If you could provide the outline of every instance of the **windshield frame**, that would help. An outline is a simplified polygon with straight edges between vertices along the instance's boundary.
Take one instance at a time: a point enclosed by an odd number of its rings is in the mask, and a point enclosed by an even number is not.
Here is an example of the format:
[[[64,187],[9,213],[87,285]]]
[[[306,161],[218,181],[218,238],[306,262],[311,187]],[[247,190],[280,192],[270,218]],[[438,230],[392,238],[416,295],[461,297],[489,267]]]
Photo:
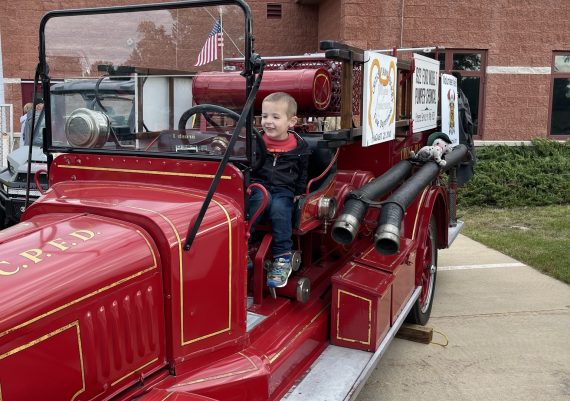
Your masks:
[[[191,0],[186,1],[150,4],[107,7],[52,11],[45,14],[40,23],[39,38],[39,59],[38,70],[43,86],[43,95],[45,103],[45,121],[44,150],[46,154],[63,152],[68,153],[115,154],[159,158],[166,158],[221,161],[221,156],[194,154],[180,154],[160,152],[151,153],[133,150],[115,150],[90,148],[52,146],[52,126],[50,94],[50,77],[46,58],[45,29],[49,20],[60,17],[86,15],[94,15],[118,13],[193,8],[213,6],[232,5],[240,7],[244,14],[244,69],[241,74],[245,77],[246,95],[243,102],[250,94],[255,78],[253,60],[252,14],[248,5],[242,0]],[[246,124],[246,157],[230,157],[230,162],[239,162],[251,165],[253,110],[249,114]],[[50,156],[47,161],[51,161]]]

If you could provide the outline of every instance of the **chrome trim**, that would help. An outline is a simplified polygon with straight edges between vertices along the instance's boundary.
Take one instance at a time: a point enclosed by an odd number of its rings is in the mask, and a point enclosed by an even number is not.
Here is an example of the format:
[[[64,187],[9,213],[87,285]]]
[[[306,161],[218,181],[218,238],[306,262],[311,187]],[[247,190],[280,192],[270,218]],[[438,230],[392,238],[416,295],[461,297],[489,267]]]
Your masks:
[[[464,222],[460,220],[457,220],[456,225],[452,227],[448,227],[448,242],[447,247],[450,247],[460,233],[464,225]]]

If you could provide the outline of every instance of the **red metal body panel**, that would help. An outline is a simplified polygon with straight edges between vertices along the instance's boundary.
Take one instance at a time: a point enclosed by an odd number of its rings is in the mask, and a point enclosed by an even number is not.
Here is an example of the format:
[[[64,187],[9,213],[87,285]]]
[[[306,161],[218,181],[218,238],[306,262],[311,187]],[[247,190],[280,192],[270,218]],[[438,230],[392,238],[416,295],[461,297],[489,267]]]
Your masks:
[[[289,93],[296,99],[300,113],[325,110],[329,106],[332,94],[332,87],[330,74],[323,68],[314,69],[265,71],[262,82],[257,95],[254,107],[257,112],[261,112],[261,103],[266,96],[277,91]],[[220,105],[232,109],[242,110],[246,98],[244,81],[239,72],[231,73],[210,73],[198,74],[192,81],[192,87],[194,102],[198,104],[210,103]]]
[[[96,396],[109,387],[117,392],[164,365],[166,356],[164,332],[160,259],[155,245],[147,233],[134,225],[99,216],[71,214],[55,214],[31,219],[10,238],[4,238],[0,247],[2,270],[0,289],[4,300],[0,306],[0,371],[2,375],[2,396],[4,400],[44,399],[49,400],[72,399],[80,395],[88,399],[101,399]],[[30,386],[29,375],[34,375],[34,385]]]
[[[66,181],[98,180],[115,181],[120,181],[134,185],[138,183],[145,184],[155,184],[178,188],[192,188],[198,190],[207,190],[217,169],[217,163],[204,161],[150,158],[122,157],[107,155],[79,155],[65,154],[56,158],[50,168],[49,182],[50,187],[59,182]],[[242,209],[244,199],[243,176],[240,170],[231,164],[228,164],[222,175],[217,192],[231,197]]]
[[[148,177],[142,172],[132,173],[127,166],[137,160],[124,158],[127,169],[108,169],[104,167],[80,165],[81,169],[66,168],[61,172],[58,165],[54,166],[53,175],[58,178],[61,174],[79,174],[77,181],[68,181],[54,184],[44,199],[31,207],[25,217],[47,213],[62,212],[87,211],[133,222],[149,231],[159,247],[159,252],[165,261],[166,295],[176,301],[168,305],[169,310],[171,343],[171,358],[186,358],[188,354],[206,350],[210,347],[233,341],[242,336],[245,330],[245,259],[238,256],[245,254],[245,227],[240,209],[234,200],[221,196],[215,196],[201,226],[191,252],[184,252],[182,248],[188,227],[203,201],[205,195],[203,191],[189,190],[149,184],[145,185],[114,181],[130,175],[139,179],[172,181],[176,183],[186,179],[182,170],[179,175],[171,176],[167,172],[161,177],[159,171],[148,171]],[[227,181],[240,179],[237,175]],[[236,196],[238,202],[242,200],[242,196]],[[226,188],[235,184],[227,183]]]
[[[336,345],[371,351],[375,351],[391,326],[391,307],[393,275],[352,262],[351,262],[332,277],[333,289],[332,294],[333,298],[331,316],[331,342]]]
[[[413,258],[412,241],[402,238],[400,247],[401,252],[393,256],[388,256],[380,255],[372,246],[361,256],[355,259],[356,262],[378,269],[388,272],[393,276],[391,310],[391,325],[399,315],[405,303],[415,288],[415,267],[412,263]]]

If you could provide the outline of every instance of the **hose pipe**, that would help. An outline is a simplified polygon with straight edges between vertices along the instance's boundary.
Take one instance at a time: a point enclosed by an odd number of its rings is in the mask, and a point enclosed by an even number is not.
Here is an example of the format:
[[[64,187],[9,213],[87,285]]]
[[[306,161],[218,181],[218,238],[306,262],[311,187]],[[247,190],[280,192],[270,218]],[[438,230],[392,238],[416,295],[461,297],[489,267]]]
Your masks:
[[[395,165],[381,176],[376,178],[359,189],[352,191],[349,195],[342,212],[334,224],[332,230],[332,237],[336,242],[344,245],[353,241],[357,234],[362,220],[368,208],[368,202],[379,198],[394,188],[396,185],[410,174],[412,169],[412,164],[406,160],[402,160]]]
[[[418,194],[426,188],[431,182],[439,174],[440,168],[435,162],[431,161],[425,164],[409,179],[390,196],[382,207],[379,224],[374,237],[375,248],[380,254],[387,255],[392,255],[399,252],[400,242],[400,230],[405,211]],[[446,163],[443,170],[449,170],[461,162],[467,154],[467,148],[463,145],[459,145],[450,153],[445,157]]]

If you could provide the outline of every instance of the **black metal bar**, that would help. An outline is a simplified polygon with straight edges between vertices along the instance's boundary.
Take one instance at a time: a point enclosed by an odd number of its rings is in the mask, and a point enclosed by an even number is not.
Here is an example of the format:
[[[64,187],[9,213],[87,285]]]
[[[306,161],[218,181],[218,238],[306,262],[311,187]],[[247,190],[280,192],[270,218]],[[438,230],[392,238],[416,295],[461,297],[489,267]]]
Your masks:
[[[250,92],[243,110],[233,132],[227,148],[215,174],[214,178],[194,223],[189,229],[187,235],[184,247],[185,252],[189,250],[195,238],[204,216],[223,173],[223,171],[228,162],[230,155],[241,130],[249,119],[250,117],[250,113],[254,103],[256,94],[261,82],[263,73],[263,68],[262,68]]]
[[[33,100],[30,139],[28,153],[27,178],[26,176],[26,191],[24,208],[27,208],[29,204],[29,197],[31,178],[32,153],[34,136],[36,117],[36,108],[38,100],[36,94],[38,82],[41,74],[41,66],[39,63],[36,68],[34,79],[34,88],[33,92],[34,96]]]

